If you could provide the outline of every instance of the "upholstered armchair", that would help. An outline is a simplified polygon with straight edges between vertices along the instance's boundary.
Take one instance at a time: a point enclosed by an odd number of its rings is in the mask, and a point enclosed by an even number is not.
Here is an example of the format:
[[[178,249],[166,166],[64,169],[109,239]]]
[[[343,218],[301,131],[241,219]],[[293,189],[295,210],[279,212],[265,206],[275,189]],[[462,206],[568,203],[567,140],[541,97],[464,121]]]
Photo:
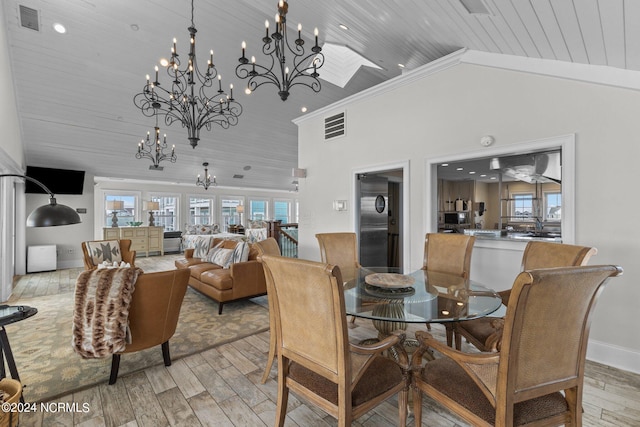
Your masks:
[[[102,240],[82,242],[83,257],[85,270],[95,270],[103,261],[113,262],[113,261],[129,263],[131,267],[135,266],[136,251],[130,250],[132,240],[126,239],[121,240]]]
[[[412,358],[415,426],[421,426],[422,406],[422,394],[427,395],[473,426],[509,426],[532,425],[539,426],[582,425],[582,401],[585,359],[590,325],[590,317],[603,286],[609,277],[620,275],[623,269],[615,266],[580,266],[574,267],[533,270],[520,273],[515,280],[509,300],[504,325],[501,351],[497,353],[463,353],[441,343],[425,331],[418,331],[415,335],[421,345]],[[444,356],[422,365],[421,357],[428,348],[439,351]]]
[[[524,271],[536,269],[586,265],[592,256],[597,253],[597,248],[540,241],[529,241],[523,253],[521,269]],[[477,319],[454,323],[454,329],[455,343],[456,349],[460,350],[462,337],[481,351],[500,351],[503,318],[484,317]],[[499,292],[505,306],[508,305],[510,290]]]
[[[406,354],[401,347],[405,333],[396,333],[375,344],[366,346],[349,343],[344,298],[343,283],[339,267],[310,261],[283,257],[263,256],[262,260],[265,272],[270,303],[275,315],[278,363],[278,393],[276,413],[276,425],[283,426],[286,415],[289,391],[296,393],[337,419],[339,426],[350,426],[352,421],[392,396],[398,394],[399,425],[404,426],[406,422],[408,394],[408,366]],[[399,346],[399,363],[382,355],[383,351],[388,350],[393,346]]]
[[[118,373],[121,354],[134,352],[160,345],[162,349],[163,358],[165,366],[171,366],[171,361],[169,347],[169,340],[175,333],[182,303],[186,291],[190,273],[188,269],[175,270],[140,274],[137,279],[129,308],[129,326],[131,334],[131,343],[126,345],[125,350],[120,353],[113,354],[109,384],[115,384]]]

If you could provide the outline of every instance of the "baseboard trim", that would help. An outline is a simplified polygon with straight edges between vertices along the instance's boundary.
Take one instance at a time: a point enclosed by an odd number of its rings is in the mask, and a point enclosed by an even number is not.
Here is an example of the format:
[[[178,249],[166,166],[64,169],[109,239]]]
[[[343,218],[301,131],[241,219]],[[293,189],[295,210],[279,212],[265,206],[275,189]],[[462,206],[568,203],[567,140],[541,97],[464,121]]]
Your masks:
[[[587,351],[587,359],[596,362],[610,366],[619,369],[635,373],[640,375],[640,352],[626,348],[609,344],[602,342],[593,340],[589,340]]]
[[[81,260],[77,260],[59,261],[57,263],[57,269],[62,269],[79,268],[84,266],[83,260],[79,259]]]

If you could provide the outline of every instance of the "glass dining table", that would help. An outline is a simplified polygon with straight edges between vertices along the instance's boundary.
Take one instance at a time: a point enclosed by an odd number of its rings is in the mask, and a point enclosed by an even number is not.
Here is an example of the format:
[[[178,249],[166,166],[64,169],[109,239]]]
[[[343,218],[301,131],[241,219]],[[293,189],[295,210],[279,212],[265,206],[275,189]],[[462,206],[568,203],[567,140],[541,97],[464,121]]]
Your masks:
[[[483,317],[495,312],[502,304],[501,298],[495,291],[471,280],[450,274],[420,270],[403,275],[400,269],[385,267],[361,267],[341,271],[344,284],[344,296],[347,315],[372,320],[374,326],[379,333],[379,339],[386,337],[395,330],[407,330],[407,323],[440,323],[444,324]]]

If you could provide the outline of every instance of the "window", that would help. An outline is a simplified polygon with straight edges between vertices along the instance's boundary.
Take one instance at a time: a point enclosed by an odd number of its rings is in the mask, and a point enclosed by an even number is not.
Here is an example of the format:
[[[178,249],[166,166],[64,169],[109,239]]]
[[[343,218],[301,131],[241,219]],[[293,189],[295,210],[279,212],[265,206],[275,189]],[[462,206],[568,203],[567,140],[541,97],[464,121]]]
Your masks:
[[[533,193],[521,193],[517,194],[513,193],[512,196],[512,206],[511,219],[515,221],[530,221],[534,219],[533,210],[533,201],[534,197]]]
[[[159,211],[154,212],[155,222],[155,226],[162,226],[165,231],[174,231],[179,230],[177,214],[179,203],[179,198],[175,196],[161,196],[157,195],[151,197],[151,200],[159,203]]]
[[[221,210],[222,222],[221,227],[223,227],[224,231],[228,231],[228,227],[231,225],[237,225],[241,223],[240,213],[237,212],[236,207],[242,204],[242,198],[226,197],[221,197]]]
[[[189,197],[189,224],[194,225],[205,225],[214,224],[215,198],[199,197]]]
[[[281,220],[283,224],[290,223],[291,202],[286,200],[274,200],[274,220]]]
[[[249,208],[248,219],[255,221],[265,221],[268,217],[268,200],[258,199],[251,199],[249,202]]]
[[[544,210],[545,214],[544,219],[546,221],[561,221],[562,199],[560,192],[544,192]]]
[[[117,224],[119,226],[128,226],[130,222],[136,221],[136,216],[137,196],[131,194],[121,193],[105,193],[105,204],[104,227],[111,227],[113,223],[113,213],[116,212]],[[107,202],[116,202],[121,201],[123,206],[122,209],[114,210],[109,210],[110,203]]]

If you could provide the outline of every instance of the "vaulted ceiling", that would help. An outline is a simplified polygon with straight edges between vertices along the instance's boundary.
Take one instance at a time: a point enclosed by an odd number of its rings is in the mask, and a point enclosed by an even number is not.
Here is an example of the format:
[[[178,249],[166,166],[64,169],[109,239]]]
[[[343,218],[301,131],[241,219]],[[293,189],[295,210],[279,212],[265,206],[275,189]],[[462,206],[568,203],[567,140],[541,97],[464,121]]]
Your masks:
[[[160,125],[170,144],[176,144],[177,163],[163,163],[164,171],[149,170],[150,161],[134,159],[137,143],[156,123],[135,108],[132,97],[143,89],[146,74],[151,74],[160,57],[168,57],[174,36],[178,41],[178,53],[186,51],[192,6],[189,0],[3,0],[2,4],[24,143],[28,165],[83,170],[97,176],[185,183],[193,183],[205,160],[221,186],[292,190],[292,168],[297,167],[297,129],[291,120],[304,114],[302,106],[310,112],[416,68],[462,48],[511,55],[607,66],[640,71],[640,2],[633,0],[366,0],[289,0],[289,31],[294,31],[298,22],[303,24],[303,36],[310,44],[314,26],[320,30],[320,41],[350,48],[378,67],[362,66],[343,88],[322,80],[322,90],[316,94],[303,87],[294,87],[287,102],[281,101],[274,86],[265,85],[250,95],[242,93],[246,83],[234,75],[243,39],[259,62],[265,19],[272,21],[276,11],[276,0],[239,0],[220,2],[194,0],[194,22],[197,29],[197,55],[204,61],[213,48],[216,66],[225,84],[234,83],[234,95],[244,108],[238,125],[225,130],[218,127],[202,132],[200,144],[192,150],[183,127]],[[38,31],[21,25],[20,5],[36,10]],[[64,34],[55,33],[53,23],[62,23],[68,31]],[[482,14],[471,13],[466,9],[480,7]],[[327,57],[327,62],[340,60]]]

